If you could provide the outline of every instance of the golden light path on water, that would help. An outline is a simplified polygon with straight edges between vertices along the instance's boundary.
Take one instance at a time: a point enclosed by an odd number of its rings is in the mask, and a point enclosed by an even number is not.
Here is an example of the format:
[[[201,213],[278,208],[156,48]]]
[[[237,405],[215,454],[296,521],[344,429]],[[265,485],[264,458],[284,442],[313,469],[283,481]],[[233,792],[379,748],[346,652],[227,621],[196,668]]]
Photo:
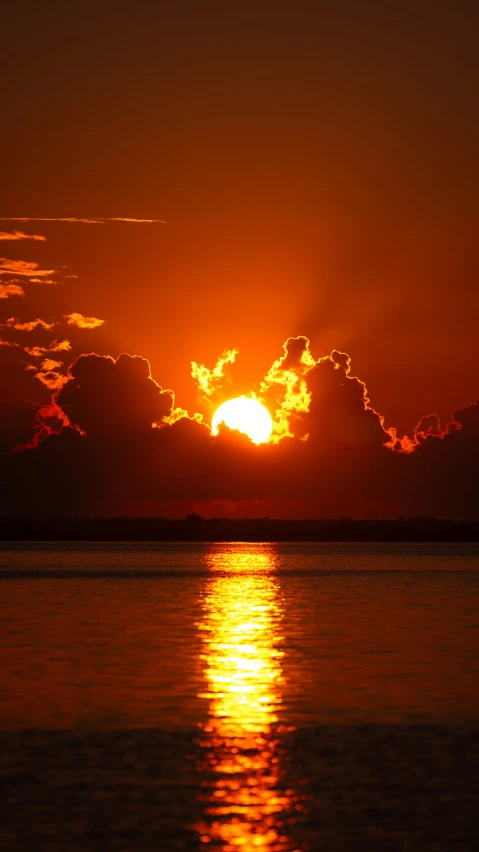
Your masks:
[[[239,544],[214,546],[207,558],[211,574],[204,597],[204,618],[199,626],[203,640],[202,662],[207,689],[201,696],[209,700],[208,721],[204,726],[201,744],[206,755],[203,769],[206,779],[204,786],[205,820],[197,828],[202,842],[225,852],[259,850],[266,852],[284,852],[291,849],[285,831],[285,816],[293,807],[294,794],[280,783],[280,738],[285,729],[278,724],[278,713],[282,700],[283,680],[281,662],[283,656],[281,630],[282,609],[275,569],[274,549],[270,544]]]

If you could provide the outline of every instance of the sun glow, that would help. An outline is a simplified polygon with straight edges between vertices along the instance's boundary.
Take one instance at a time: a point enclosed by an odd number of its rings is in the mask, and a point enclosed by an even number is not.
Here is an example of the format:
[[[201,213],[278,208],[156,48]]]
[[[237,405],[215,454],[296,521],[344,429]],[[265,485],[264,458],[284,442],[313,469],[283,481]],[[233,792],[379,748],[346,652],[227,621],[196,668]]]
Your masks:
[[[267,442],[271,435],[273,427],[272,418],[264,405],[257,400],[249,397],[241,396],[224,402],[215,412],[212,422],[212,431],[214,435],[218,434],[220,424],[223,423],[231,429],[237,430],[248,435],[252,442],[256,444]]]

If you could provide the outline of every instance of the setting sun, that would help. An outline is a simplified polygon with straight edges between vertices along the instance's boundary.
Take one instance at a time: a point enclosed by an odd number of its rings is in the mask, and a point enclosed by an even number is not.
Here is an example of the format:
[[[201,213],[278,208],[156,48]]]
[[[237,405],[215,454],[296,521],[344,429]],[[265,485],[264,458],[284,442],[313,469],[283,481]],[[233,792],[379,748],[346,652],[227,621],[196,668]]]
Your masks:
[[[267,409],[257,400],[243,396],[226,401],[220,405],[213,416],[212,425],[212,431],[214,435],[218,434],[219,425],[223,423],[231,429],[237,430],[248,435],[252,442],[256,444],[267,442],[270,437],[273,426],[272,419]]]

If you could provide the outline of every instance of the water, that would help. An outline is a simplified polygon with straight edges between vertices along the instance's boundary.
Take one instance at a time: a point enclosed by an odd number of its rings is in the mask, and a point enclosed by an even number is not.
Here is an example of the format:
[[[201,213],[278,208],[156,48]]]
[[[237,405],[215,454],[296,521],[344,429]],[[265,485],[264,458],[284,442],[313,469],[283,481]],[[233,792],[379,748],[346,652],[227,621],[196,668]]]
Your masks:
[[[196,850],[285,852],[325,850],[476,850],[479,838],[475,804],[479,761],[479,545],[232,544],[7,544],[0,551],[0,587],[2,699],[0,706],[0,772],[7,793],[2,802],[0,848],[16,850]]]

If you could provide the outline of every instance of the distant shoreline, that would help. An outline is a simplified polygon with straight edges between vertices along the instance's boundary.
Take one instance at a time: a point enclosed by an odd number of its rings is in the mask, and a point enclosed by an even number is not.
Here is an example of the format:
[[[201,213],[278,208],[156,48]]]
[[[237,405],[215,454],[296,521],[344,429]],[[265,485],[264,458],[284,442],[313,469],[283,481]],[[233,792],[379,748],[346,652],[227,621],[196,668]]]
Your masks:
[[[0,541],[126,541],[225,542],[391,542],[479,542],[479,521],[449,521],[433,518],[416,518],[388,520],[319,519],[295,520],[262,518],[256,519],[205,519],[197,515],[190,515],[183,519],[117,517],[119,518],[0,518]]]

